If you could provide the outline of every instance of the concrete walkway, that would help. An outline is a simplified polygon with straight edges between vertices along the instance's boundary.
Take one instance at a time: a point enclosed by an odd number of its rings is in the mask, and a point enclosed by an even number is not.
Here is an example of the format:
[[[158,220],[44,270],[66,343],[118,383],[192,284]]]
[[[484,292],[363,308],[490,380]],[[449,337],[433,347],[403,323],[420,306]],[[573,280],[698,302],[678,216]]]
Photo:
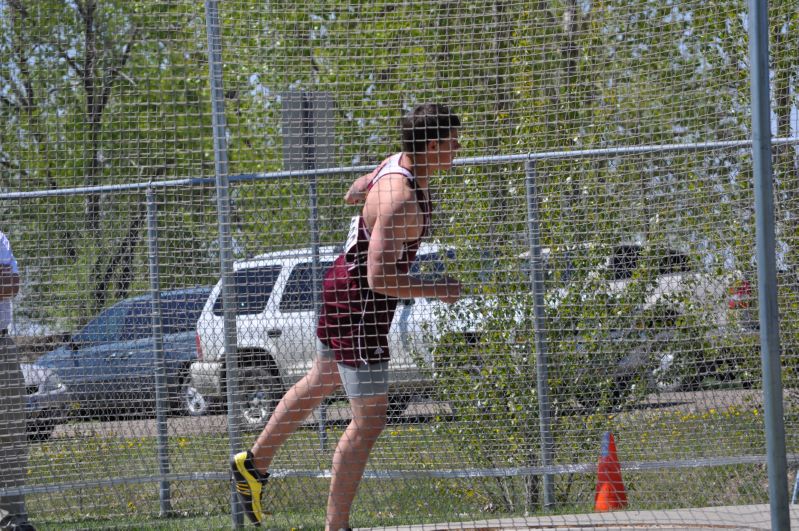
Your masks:
[[[375,530],[394,531],[437,531],[452,530],[475,531],[549,529],[566,530],[580,530],[593,529],[626,531],[655,529],[660,530],[692,530],[715,529],[758,530],[772,530],[769,505],[750,505],[656,511],[618,511],[614,512],[505,519],[485,520],[461,523],[447,523],[392,527],[371,528]],[[799,529],[799,505],[791,507],[791,529]]]

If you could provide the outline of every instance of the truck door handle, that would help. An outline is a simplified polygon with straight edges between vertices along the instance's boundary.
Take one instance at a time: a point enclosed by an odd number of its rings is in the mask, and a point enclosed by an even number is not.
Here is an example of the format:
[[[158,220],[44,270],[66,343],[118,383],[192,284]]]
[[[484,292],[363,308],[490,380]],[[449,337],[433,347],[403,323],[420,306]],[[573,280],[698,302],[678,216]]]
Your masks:
[[[271,338],[274,338],[279,337],[283,334],[281,329],[271,329],[267,331],[267,336]]]

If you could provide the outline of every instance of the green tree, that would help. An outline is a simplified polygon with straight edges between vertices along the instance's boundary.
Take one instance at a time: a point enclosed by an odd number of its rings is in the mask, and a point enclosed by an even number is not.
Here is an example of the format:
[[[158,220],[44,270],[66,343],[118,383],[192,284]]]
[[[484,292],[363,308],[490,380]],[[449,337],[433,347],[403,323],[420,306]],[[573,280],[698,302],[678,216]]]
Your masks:
[[[6,190],[31,191],[155,181],[172,177],[201,177],[213,166],[210,151],[203,13],[189,2],[99,2],[95,0],[51,1],[29,4],[13,1],[3,4],[3,38],[0,57],[6,67],[0,76],[3,89],[0,152],[4,161],[3,183]],[[42,308],[35,300],[59,300],[52,313],[80,323],[114,299],[129,296],[134,285],[147,286],[144,194],[87,192],[83,194],[5,204],[14,234],[50,234],[46,239],[26,238],[17,244],[31,292],[20,308]],[[180,241],[193,243],[191,261],[208,260],[206,237],[214,213],[194,210],[192,202],[205,196],[207,205],[213,205],[206,190],[188,192],[167,216],[175,222],[177,210],[186,213],[191,221],[181,229]],[[164,285],[179,285],[184,271],[165,269]],[[207,282],[210,276],[199,276],[196,281]],[[186,239],[186,230],[196,235]]]

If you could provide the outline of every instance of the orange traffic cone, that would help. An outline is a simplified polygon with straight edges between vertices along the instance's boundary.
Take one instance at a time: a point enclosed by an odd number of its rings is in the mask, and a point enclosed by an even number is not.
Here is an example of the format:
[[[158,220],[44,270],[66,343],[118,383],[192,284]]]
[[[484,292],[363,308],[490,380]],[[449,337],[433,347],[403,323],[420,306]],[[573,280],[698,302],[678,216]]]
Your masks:
[[[621,470],[616,451],[616,447],[612,433],[604,432],[602,442],[602,448],[598,466],[597,483],[595,497],[595,511],[602,512],[625,508],[627,504],[627,494],[622,479]]]

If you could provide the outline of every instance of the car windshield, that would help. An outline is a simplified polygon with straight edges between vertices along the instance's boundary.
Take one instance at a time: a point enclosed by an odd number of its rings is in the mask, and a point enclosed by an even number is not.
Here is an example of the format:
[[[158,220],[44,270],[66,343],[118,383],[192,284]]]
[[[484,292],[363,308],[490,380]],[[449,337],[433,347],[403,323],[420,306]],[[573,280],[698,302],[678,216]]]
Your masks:
[[[94,343],[110,341],[118,338],[125,324],[125,318],[131,310],[135,303],[131,301],[125,301],[112,306],[101,313],[78,333],[73,336],[73,341],[79,343]]]
[[[281,270],[280,265],[243,269],[236,271],[233,276],[233,286],[235,297],[235,310],[237,315],[257,314],[262,312],[265,308]],[[219,317],[223,314],[222,292],[220,290],[213,308],[213,313]]]
[[[123,301],[105,310],[73,337],[73,341],[79,343],[95,343],[144,339],[153,336],[152,319],[153,310],[151,297]],[[173,293],[166,293],[161,295],[162,332],[164,335],[193,331],[200,314],[210,292],[209,288]]]

